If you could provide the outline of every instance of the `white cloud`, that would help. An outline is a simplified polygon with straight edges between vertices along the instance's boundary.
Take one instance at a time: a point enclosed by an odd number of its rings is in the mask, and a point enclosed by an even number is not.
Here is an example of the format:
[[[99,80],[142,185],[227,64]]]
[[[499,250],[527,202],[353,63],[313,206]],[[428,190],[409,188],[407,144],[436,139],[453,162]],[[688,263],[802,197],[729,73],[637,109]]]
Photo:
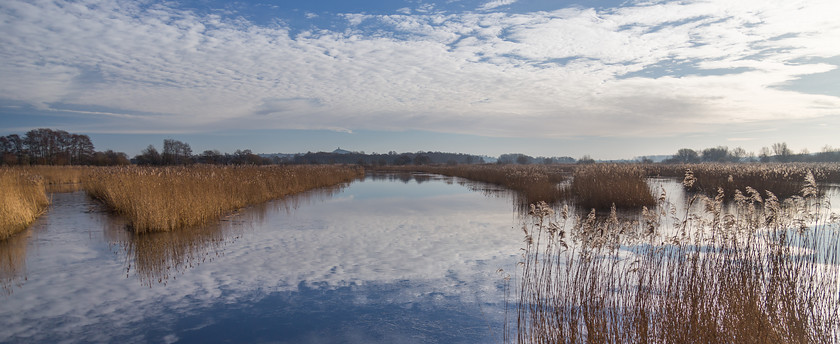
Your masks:
[[[217,128],[258,128],[403,130],[410,129],[498,136],[539,137],[657,135],[698,130],[686,123],[724,124],[790,118],[809,118],[840,115],[840,98],[798,93],[777,87],[803,75],[825,72],[837,66],[808,61],[812,58],[840,56],[840,27],[833,15],[840,10],[837,1],[718,1],[662,2],[603,10],[579,8],[521,14],[491,13],[444,14],[425,7],[415,15],[344,14],[351,27],[344,31],[312,30],[292,37],[284,27],[263,27],[247,22],[197,14],[160,5],[144,9],[129,2],[100,0],[84,6],[46,1],[6,1],[0,4],[0,75],[0,95],[46,110],[54,103],[114,109],[108,112],[162,114],[111,122],[113,129],[131,127],[140,130],[201,130]],[[378,25],[376,30],[364,29],[362,23]],[[490,1],[487,6],[512,1]]]
[[[479,10],[488,10],[503,6],[509,5],[514,3],[518,1],[519,0],[494,0],[485,3],[479,7]]]

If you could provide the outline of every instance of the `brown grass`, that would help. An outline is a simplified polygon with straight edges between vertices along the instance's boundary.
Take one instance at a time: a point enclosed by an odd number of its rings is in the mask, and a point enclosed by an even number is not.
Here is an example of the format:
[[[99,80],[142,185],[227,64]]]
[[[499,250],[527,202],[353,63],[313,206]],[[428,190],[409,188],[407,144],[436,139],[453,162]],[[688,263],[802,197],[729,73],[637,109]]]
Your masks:
[[[620,220],[613,209],[607,218],[598,219],[594,213],[577,219],[564,208],[558,215],[546,204],[533,205],[531,222],[523,227],[526,237],[520,271],[520,284],[515,339],[518,343],[835,343],[840,341],[840,257],[840,224],[837,216],[816,195],[816,183],[810,178],[797,184],[804,196],[780,201],[771,192],[763,196],[753,189],[737,196],[733,207],[724,207],[722,193],[711,199],[700,195],[705,211],[680,216],[660,198],[659,212],[644,211],[638,220]],[[505,332],[507,341],[512,340],[509,327]]]
[[[585,209],[597,209],[601,210],[608,209],[613,205],[618,208],[632,208],[639,209],[643,206],[653,206],[655,202],[652,193],[645,180],[646,176],[646,170],[638,165],[598,164],[580,166],[576,168],[571,186],[571,192],[578,206]]]
[[[117,213],[126,216],[135,232],[166,231],[199,225],[218,220],[221,216],[236,209],[316,188],[349,182],[364,175],[364,170],[359,167],[341,166],[253,166],[230,167],[210,166],[191,166],[187,167],[118,167],[98,169],[83,183],[88,194],[94,198],[100,200]]]
[[[0,215],[0,240],[6,239],[30,225],[38,216],[44,212],[49,203],[45,190],[44,182],[40,177],[30,174],[25,170],[14,168],[0,168]]]

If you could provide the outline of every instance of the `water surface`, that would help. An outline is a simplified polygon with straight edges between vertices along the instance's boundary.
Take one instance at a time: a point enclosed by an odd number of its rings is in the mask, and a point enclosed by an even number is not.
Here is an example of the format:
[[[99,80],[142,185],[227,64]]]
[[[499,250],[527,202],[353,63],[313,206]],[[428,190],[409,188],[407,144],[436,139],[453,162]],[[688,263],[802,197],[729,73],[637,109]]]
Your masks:
[[[104,211],[81,192],[53,194],[53,206],[28,230],[0,248],[6,257],[1,263],[3,280],[0,342],[262,342],[305,343],[309,342],[472,343],[500,341],[504,314],[504,283],[497,269],[513,270],[521,240],[511,200],[502,193],[491,198],[448,177],[392,175],[370,177],[340,190],[319,191],[246,209],[209,227],[175,233],[135,236],[127,231],[122,220]]]

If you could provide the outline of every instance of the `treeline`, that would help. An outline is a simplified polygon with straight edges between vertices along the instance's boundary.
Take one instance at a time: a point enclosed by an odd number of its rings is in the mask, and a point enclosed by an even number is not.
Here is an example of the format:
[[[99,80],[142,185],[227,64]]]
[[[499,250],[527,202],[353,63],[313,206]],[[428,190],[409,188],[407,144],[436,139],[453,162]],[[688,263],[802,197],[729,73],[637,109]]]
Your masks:
[[[292,156],[278,157],[281,162],[297,164],[354,164],[372,166],[397,165],[460,164],[475,164],[486,163],[485,157],[459,153],[432,152],[398,153],[392,151],[386,154],[376,154],[378,153],[366,154],[363,152],[348,152],[309,152],[305,154],[300,154]]]
[[[789,162],[840,162],[840,149],[834,149],[828,146],[824,147],[821,152],[812,154],[805,150],[797,154],[788,147],[786,143],[774,143],[771,147],[763,147],[757,156],[754,152],[746,152],[743,148],[739,147],[733,149],[723,146],[708,148],[698,151],[692,149],[686,148],[679,149],[678,152],[671,157],[663,161],[663,163],[691,163],[714,162],[728,162],[732,163],[743,162],[778,162],[782,163]]]
[[[197,163],[206,164],[229,165],[264,165],[282,163],[279,160],[262,157],[251,152],[251,150],[236,150],[234,154],[222,153],[217,150],[206,150],[197,155],[193,155],[191,146],[187,143],[172,139],[164,139],[162,151],[160,152],[151,144],[139,154],[132,159],[132,162],[139,165],[151,165],[155,166],[170,165],[187,165]]]
[[[540,164],[569,164],[578,162],[575,159],[567,156],[561,157],[533,157],[528,155],[516,153],[504,154],[500,155],[497,161],[498,164],[517,164],[521,165]]]
[[[87,135],[69,133],[65,131],[42,128],[31,130],[22,136],[15,134],[0,137],[0,150],[2,157],[0,164],[9,166],[22,165],[125,165],[131,163],[125,153],[109,150],[102,152],[95,151],[93,143]]]

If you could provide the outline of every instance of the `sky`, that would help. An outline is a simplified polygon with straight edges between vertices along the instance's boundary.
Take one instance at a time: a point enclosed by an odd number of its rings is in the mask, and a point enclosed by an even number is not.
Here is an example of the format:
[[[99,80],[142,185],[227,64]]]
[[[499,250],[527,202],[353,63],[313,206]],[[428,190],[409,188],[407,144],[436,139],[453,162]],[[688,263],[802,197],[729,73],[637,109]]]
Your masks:
[[[147,146],[171,137],[191,144],[193,151],[250,149],[256,153],[327,151],[339,148],[370,153],[440,151],[497,156],[504,153],[620,159],[644,155],[673,154],[680,148],[743,147],[750,153],[783,141],[796,152],[840,147],[840,40],[840,2],[833,0],[743,0],[623,1],[473,0],[243,1],[3,0],[0,11],[0,135],[21,134],[35,128],[49,128],[90,135],[98,150],[112,149],[135,155]]]

